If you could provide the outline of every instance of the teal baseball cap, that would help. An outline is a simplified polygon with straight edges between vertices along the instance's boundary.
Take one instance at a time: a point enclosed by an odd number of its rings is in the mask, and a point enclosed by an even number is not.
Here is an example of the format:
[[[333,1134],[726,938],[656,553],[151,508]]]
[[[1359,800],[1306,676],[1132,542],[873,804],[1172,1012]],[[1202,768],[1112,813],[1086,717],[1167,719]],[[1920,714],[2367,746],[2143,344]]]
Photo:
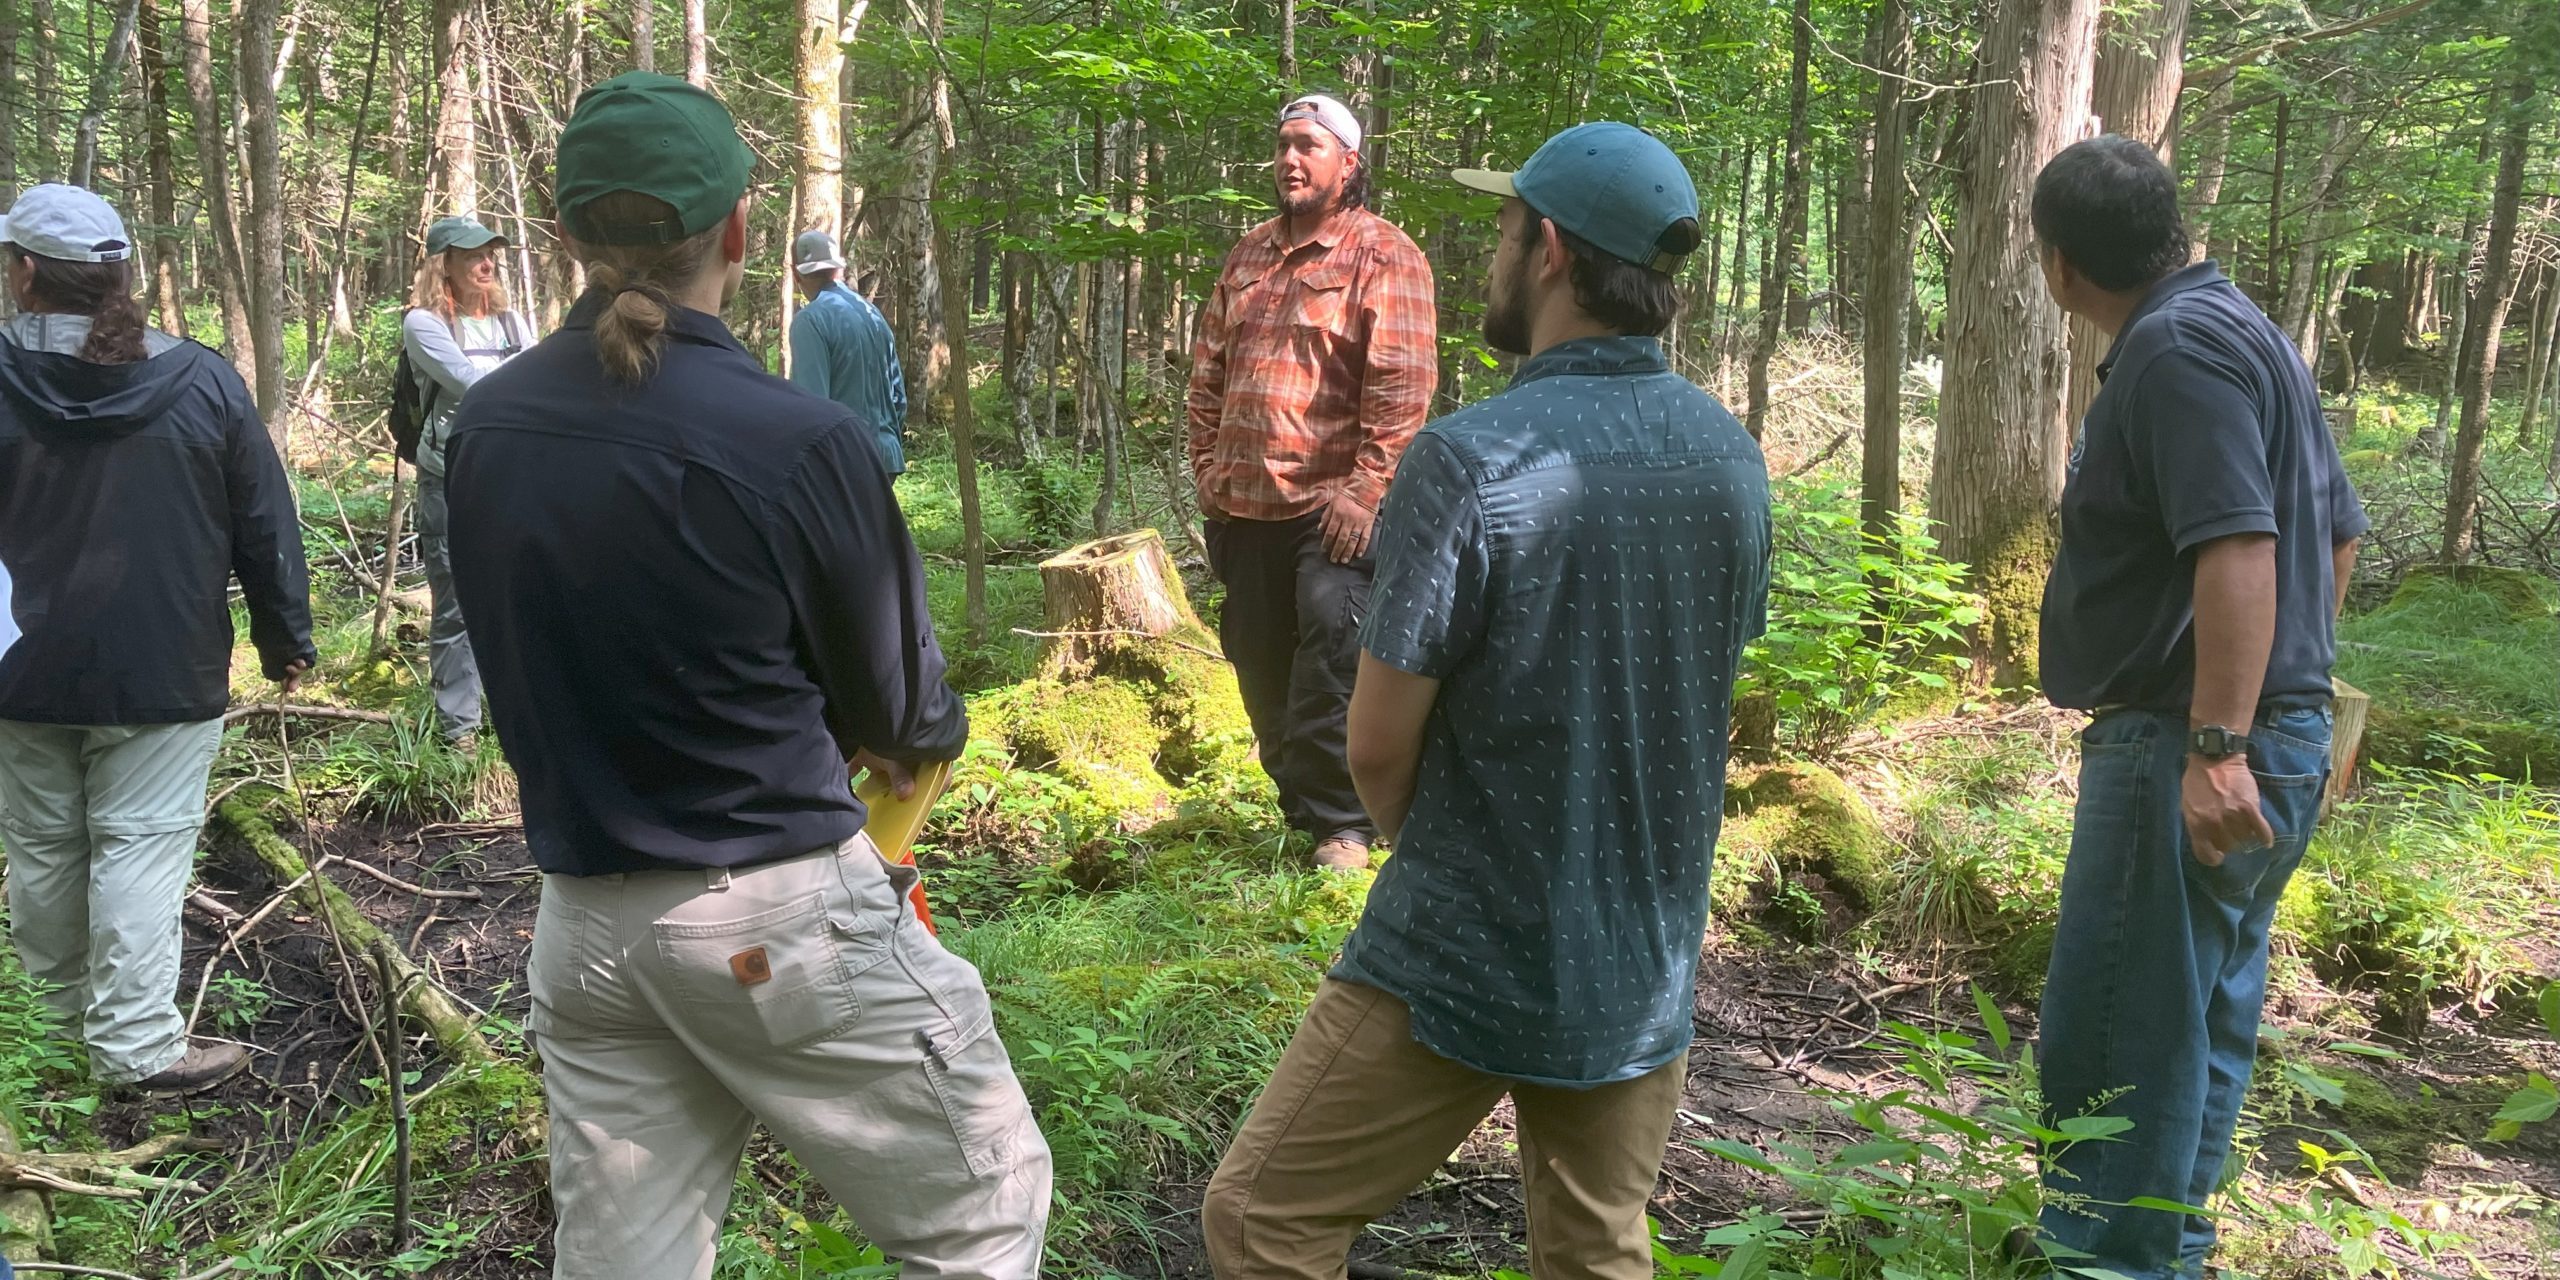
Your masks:
[[[631,72],[603,81],[582,94],[557,143],[557,203],[562,226],[572,237],[595,244],[671,243],[698,235],[720,224],[746,190],[753,156],[738,134],[733,117],[717,97],[682,80],[651,72]],[[583,216],[590,202],[621,191],[654,197],[674,209],[674,217],[650,224],[599,226]]]
[[[451,250],[473,250],[492,243],[505,243],[504,237],[471,216],[454,215],[438,219],[428,227],[425,243],[427,253],[432,255]]]
[[[1664,143],[1635,126],[1602,120],[1575,126],[1550,137],[1516,172],[1464,169],[1452,172],[1453,179],[1471,189],[1520,199],[1558,226],[1623,261],[1664,273],[1676,271],[1697,243],[1698,198],[1688,170]],[[1687,234],[1665,238],[1684,219],[1690,224]]]

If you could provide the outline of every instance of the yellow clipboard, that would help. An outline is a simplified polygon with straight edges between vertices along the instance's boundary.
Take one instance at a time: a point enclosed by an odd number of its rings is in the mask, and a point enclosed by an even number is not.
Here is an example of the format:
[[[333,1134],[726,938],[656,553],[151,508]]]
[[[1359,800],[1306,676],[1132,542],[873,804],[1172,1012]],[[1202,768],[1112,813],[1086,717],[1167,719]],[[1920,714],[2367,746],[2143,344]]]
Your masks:
[[[865,830],[882,857],[893,864],[914,866],[914,843],[923,830],[931,806],[948,785],[952,769],[950,762],[935,762],[913,766],[914,786],[905,799],[896,796],[887,779],[876,771],[865,773],[853,789],[868,811]],[[919,880],[909,895],[919,921],[932,931],[935,927]]]

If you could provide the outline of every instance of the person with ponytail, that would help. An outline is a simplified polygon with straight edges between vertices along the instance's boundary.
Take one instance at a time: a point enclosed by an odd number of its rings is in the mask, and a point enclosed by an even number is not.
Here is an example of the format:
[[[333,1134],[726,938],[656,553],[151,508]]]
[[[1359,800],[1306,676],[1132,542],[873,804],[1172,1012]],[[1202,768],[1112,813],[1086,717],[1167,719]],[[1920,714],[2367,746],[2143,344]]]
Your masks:
[[[28,190],[0,223],[8,289],[20,312],[0,327],[0,551],[15,642],[0,654],[0,840],[7,844],[10,932],[27,972],[48,988],[44,998],[87,1047],[95,1080],[160,1095],[200,1092],[241,1071],[250,1056],[235,1043],[191,1043],[175,1001],[181,953],[180,917],[229,695],[234,636],[227,588],[239,581],[263,673],[289,691],[314,662],[305,560],[291,486],[241,377],[220,354],[147,326],[132,291],[131,237],[110,205],[79,187],[49,184]]]
[[[444,446],[453,417],[469,387],[532,344],[533,326],[510,306],[498,264],[508,241],[471,216],[444,217],[431,224],[401,330],[404,352],[423,384],[424,426],[418,444],[418,528],[431,598],[430,673],[441,735],[459,750],[471,752],[481,719],[482,684],[450,572]]]
[[[720,100],[678,79],[635,71],[585,92],[557,143],[556,194],[562,238],[590,282],[558,333],[480,381],[460,407],[446,446],[452,573],[473,633],[498,742],[519,776],[527,844],[545,875],[528,974],[551,1127],[556,1278],[708,1280],[743,1146],[760,1120],[912,1277],[1030,1280],[1038,1274],[1051,1189],[1051,1156],[1011,1067],[978,971],[940,944],[906,905],[916,870],[887,863],[867,836],[849,770],[870,769],[911,795],[913,765],[957,758],[969,729],[934,635],[921,564],[866,417],[768,374],[718,317],[739,290],[748,242],[750,156]]]

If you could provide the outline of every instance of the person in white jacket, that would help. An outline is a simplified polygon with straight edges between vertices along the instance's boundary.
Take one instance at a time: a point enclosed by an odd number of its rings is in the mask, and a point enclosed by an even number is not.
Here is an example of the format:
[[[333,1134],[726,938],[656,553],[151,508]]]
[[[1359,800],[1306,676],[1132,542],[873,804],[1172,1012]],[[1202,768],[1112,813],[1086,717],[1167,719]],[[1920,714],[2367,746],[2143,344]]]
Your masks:
[[[453,584],[447,547],[444,445],[453,418],[468,387],[534,342],[532,324],[511,308],[498,265],[508,241],[472,217],[456,215],[438,219],[430,227],[402,329],[403,347],[421,382],[424,426],[418,446],[418,532],[431,595],[430,668],[440,731],[447,743],[470,750],[481,721],[481,681]]]

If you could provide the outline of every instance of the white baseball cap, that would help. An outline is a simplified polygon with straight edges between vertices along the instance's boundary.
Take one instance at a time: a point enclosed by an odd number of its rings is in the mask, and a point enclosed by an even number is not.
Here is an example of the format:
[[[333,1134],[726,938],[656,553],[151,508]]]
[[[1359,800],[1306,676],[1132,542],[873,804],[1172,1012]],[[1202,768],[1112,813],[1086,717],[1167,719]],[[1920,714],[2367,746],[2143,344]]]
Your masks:
[[[823,270],[840,270],[845,266],[836,239],[822,229],[803,232],[796,237],[794,245],[795,271],[800,274],[808,274]]]
[[[132,241],[122,220],[109,204],[89,190],[64,184],[44,184],[26,190],[5,216],[0,216],[0,241],[41,257],[73,262],[100,263],[123,261],[132,256]]]
[[[1294,119],[1309,119],[1336,136],[1345,151],[1356,153],[1361,150],[1364,134],[1358,120],[1347,106],[1333,97],[1322,94],[1307,94],[1292,100],[1281,112],[1279,123],[1283,125]]]

